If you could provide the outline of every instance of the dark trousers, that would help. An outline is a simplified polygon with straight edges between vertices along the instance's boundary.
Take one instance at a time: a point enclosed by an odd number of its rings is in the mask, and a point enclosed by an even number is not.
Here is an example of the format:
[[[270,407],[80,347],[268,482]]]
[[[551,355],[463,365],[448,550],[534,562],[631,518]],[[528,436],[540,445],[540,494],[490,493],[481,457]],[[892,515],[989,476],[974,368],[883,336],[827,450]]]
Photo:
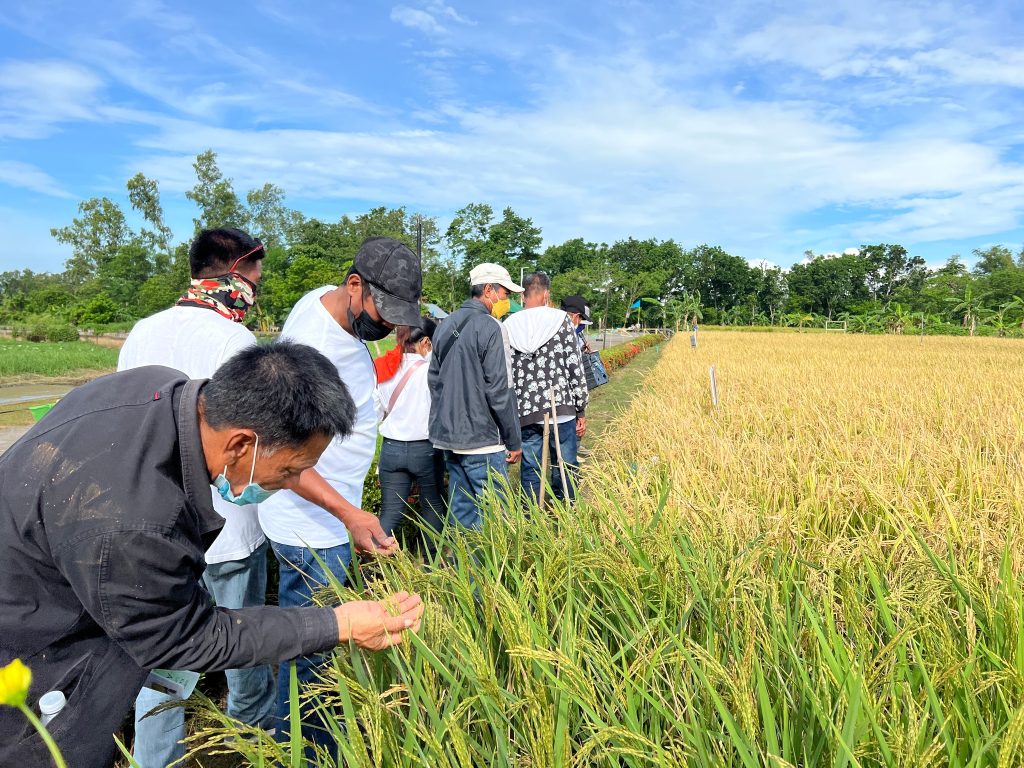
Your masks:
[[[413,482],[419,484],[419,522],[424,528],[418,533],[425,554],[432,557],[436,549],[436,539],[443,529],[446,509],[442,494],[444,471],[443,453],[434,449],[429,440],[403,441],[383,438],[378,464],[382,499],[380,519],[381,527],[389,536],[405,517],[415,519],[407,502]]]

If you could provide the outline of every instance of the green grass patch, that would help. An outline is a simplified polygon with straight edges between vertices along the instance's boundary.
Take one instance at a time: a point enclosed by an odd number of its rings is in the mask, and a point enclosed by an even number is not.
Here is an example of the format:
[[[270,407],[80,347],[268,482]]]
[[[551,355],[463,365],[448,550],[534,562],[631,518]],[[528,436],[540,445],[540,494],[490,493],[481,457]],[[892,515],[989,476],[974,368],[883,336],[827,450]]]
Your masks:
[[[118,350],[99,346],[86,342],[31,342],[16,340],[0,339],[0,380],[26,375],[47,376],[65,376],[78,371],[113,371],[117,366]]]
[[[583,439],[583,446],[592,445],[605,433],[615,418],[620,414],[633,398],[648,372],[657,364],[663,346],[659,344],[640,353],[624,367],[611,373],[609,382],[590,393],[590,403],[587,409],[587,432]]]

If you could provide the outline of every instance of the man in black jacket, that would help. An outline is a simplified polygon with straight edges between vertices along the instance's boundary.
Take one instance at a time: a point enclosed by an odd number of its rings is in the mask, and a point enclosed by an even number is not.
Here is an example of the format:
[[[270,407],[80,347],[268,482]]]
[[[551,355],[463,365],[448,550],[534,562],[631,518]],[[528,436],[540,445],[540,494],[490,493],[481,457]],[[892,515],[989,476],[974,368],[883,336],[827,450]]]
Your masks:
[[[444,450],[449,479],[449,515],[464,527],[475,528],[481,525],[478,500],[493,476],[508,478],[507,464],[520,461],[522,447],[516,396],[512,381],[509,344],[502,325],[491,314],[491,307],[523,288],[513,282],[507,270],[497,264],[483,263],[470,272],[471,298],[445,319],[435,333],[428,378],[431,395],[429,434],[433,446]]]
[[[111,735],[119,727],[152,668],[207,671],[275,663],[351,641],[364,648],[381,649],[401,641],[406,629],[417,630],[423,607],[418,597],[400,591],[385,602],[355,601],[333,608],[217,608],[201,585],[205,551],[224,522],[212,507],[209,485],[234,504],[258,502],[276,490],[293,486],[302,472],[313,466],[331,439],[351,432],[355,405],[329,360],[308,346],[285,343],[245,349],[226,362],[210,380],[190,380],[178,371],[161,367],[143,367],[101,378],[70,393],[0,459],[0,667],[18,657],[34,672],[30,706],[47,690],[63,691],[68,704],[49,726],[69,765],[87,768],[113,765],[115,745]],[[16,710],[0,706],[0,766],[48,765],[45,747]]]

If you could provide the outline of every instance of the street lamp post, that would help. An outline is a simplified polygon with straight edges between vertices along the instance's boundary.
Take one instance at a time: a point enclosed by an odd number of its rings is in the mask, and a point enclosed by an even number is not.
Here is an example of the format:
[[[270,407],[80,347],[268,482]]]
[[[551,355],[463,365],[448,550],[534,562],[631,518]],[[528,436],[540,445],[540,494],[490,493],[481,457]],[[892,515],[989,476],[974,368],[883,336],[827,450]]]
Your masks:
[[[601,287],[605,290],[606,297],[605,309],[603,321],[604,323],[603,344],[602,349],[607,349],[608,323],[609,301],[612,284],[611,277],[605,279]]]

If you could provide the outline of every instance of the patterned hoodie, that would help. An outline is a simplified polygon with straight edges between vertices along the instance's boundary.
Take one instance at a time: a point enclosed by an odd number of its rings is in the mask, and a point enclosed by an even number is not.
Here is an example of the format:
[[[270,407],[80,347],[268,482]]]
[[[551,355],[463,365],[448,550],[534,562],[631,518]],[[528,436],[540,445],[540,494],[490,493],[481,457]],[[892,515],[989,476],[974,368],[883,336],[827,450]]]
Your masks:
[[[511,348],[513,377],[518,403],[521,427],[542,422],[551,409],[550,392],[554,387],[556,412],[559,416],[570,415],[578,417],[583,416],[588,402],[588,390],[574,328],[566,312],[548,307],[535,307],[515,313],[504,322]]]

